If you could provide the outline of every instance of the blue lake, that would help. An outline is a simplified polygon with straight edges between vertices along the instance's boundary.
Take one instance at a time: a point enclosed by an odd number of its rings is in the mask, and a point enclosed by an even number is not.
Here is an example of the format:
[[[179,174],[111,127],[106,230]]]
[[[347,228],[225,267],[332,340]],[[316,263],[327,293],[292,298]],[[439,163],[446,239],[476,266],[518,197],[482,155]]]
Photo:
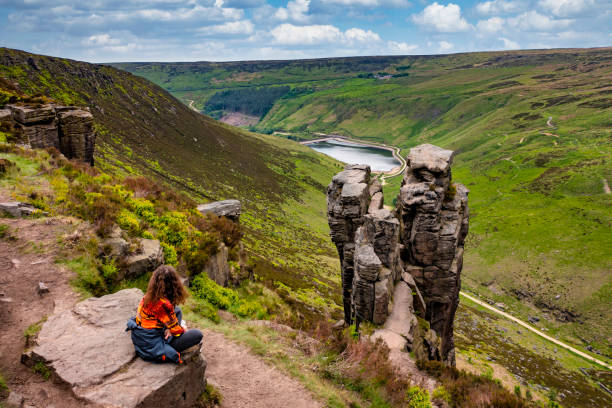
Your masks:
[[[392,151],[385,149],[375,147],[365,146],[349,142],[334,140],[328,140],[307,144],[314,150],[323,153],[345,163],[356,164],[365,164],[370,165],[372,171],[388,171],[401,165],[399,161],[393,157]]]

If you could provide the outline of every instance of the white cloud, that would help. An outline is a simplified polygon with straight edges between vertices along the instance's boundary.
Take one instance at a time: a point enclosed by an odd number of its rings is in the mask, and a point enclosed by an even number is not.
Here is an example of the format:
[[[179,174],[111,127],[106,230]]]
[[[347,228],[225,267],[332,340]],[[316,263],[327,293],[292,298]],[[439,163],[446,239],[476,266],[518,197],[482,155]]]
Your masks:
[[[296,26],[292,24],[284,23],[272,29],[270,33],[277,44],[290,45],[311,45],[315,44],[336,42],[340,40],[342,36],[342,32],[337,27],[330,25],[322,25]]]
[[[441,32],[458,32],[471,30],[472,26],[461,16],[461,10],[459,6],[450,2],[446,7],[435,2],[428,6],[420,13],[412,16],[412,20],[417,24],[429,30]]]
[[[254,31],[254,26],[252,22],[248,20],[241,20],[239,21],[233,21],[222,24],[209,27],[200,28],[198,31],[207,34],[207,33],[222,34],[231,34],[235,35],[240,34],[252,34]]]
[[[480,32],[485,33],[494,33],[499,31],[503,29],[504,23],[504,19],[497,17],[492,17],[486,20],[482,20],[477,23],[477,28]]]
[[[556,16],[565,17],[575,15],[587,10],[595,4],[594,0],[540,0],[538,5],[544,10],[550,12]]]
[[[497,0],[493,0],[491,1],[487,1],[476,5],[476,11],[483,15],[494,15],[510,13],[517,12],[523,9],[524,5],[519,1]]]
[[[406,0],[324,0],[323,3],[334,4],[338,4],[348,6],[362,6],[369,7],[382,6],[405,7],[409,6],[411,4]]]
[[[391,53],[409,53],[420,47],[418,45],[410,44],[409,44],[405,42],[400,42],[390,41],[387,43],[387,47]]]
[[[276,44],[302,46],[322,44],[346,44],[351,45],[356,43],[369,44],[381,41],[378,34],[369,30],[364,30],[357,28],[353,28],[349,29],[344,32],[332,25],[317,25],[297,26],[289,23],[285,23],[276,27],[270,31],[271,36]]]
[[[520,49],[520,45],[516,42],[500,36],[499,41],[500,39],[503,43],[503,49],[510,50]]]
[[[507,20],[509,25],[517,29],[525,31],[550,31],[560,29],[567,27],[573,23],[573,20],[567,19],[552,19],[549,17],[541,14],[536,11],[529,11],[515,17]]]
[[[454,46],[452,43],[448,42],[443,40],[438,42],[439,49],[442,53],[443,52],[451,50]]]
[[[278,19],[283,21],[288,20],[292,20],[298,22],[307,22],[309,18],[308,13],[311,0],[293,0],[288,3],[286,8],[282,7],[278,8],[274,16]]]
[[[121,42],[120,40],[112,37],[108,34],[99,34],[97,35],[93,35],[81,41],[81,43],[86,46],[112,46],[120,44]]]
[[[349,42],[374,42],[381,41],[380,36],[376,33],[370,30],[365,30],[357,28],[352,28],[347,30],[344,34],[344,38]]]

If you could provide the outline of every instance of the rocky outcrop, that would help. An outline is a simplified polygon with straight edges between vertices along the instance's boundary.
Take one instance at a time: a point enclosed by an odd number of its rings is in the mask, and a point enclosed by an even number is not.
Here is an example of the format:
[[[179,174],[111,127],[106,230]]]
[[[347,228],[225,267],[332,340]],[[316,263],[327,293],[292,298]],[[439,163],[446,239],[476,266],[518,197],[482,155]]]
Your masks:
[[[393,343],[394,347],[424,350],[420,354],[454,364],[453,324],[455,311],[458,304],[464,240],[468,230],[467,190],[463,185],[451,183],[451,165],[454,152],[426,144],[411,149],[407,159],[407,165],[395,211],[384,209],[380,182],[371,179],[369,166],[351,165],[333,178],[328,188],[328,218],[332,240],[338,249],[341,265],[345,321],[349,323],[367,321],[385,325],[374,334]],[[417,316],[427,321],[427,328],[419,330]]]
[[[231,269],[228,260],[228,256],[229,252],[227,247],[223,243],[219,243],[217,252],[210,257],[204,268],[204,271],[210,279],[211,279],[221,286],[227,287],[230,279]]]
[[[211,213],[219,217],[223,216],[235,222],[238,222],[241,212],[241,202],[238,200],[225,200],[199,205],[197,208],[198,211],[203,214]]]
[[[43,325],[34,348],[23,354],[21,361],[30,366],[43,364],[50,370],[53,379],[67,386],[77,397],[97,406],[112,407],[158,407],[163,406],[192,407],[204,389],[206,362],[201,353],[200,344],[182,353],[185,364],[152,364],[136,357],[129,333],[125,331],[126,321],[135,314],[138,303],[144,294],[138,289],[127,289],[99,298],[91,298],[77,304],[70,310],[51,316]]]
[[[20,142],[35,148],[44,148],[53,147],[57,149],[69,159],[77,159],[93,165],[93,157],[96,135],[94,128],[93,116],[88,110],[70,106],[63,106],[52,104],[38,106],[7,105],[1,112],[0,122],[9,124],[20,132]]]

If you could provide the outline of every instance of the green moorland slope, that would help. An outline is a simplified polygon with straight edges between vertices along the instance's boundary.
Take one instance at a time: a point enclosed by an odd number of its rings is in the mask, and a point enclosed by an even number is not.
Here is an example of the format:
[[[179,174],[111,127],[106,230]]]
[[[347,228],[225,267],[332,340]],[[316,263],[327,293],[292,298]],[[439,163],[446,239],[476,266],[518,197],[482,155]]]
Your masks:
[[[254,265],[256,275],[270,287],[277,287],[286,300],[299,306],[296,322],[316,311],[332,313],[338,309],[338,280],[335,250],[329,240],[325,215],[325,186],[342,165],[295,143],[267,135],[254,134],[227,126],[189,109],[161,88],[144,79],[111,67],[58,58],[36,55],[0,47],[0,76],[7,79],[0,94],[0,103],[6,103],[15,92],[10,89],[13,85],[27,95],[41,94],[63,103],[90,106],[98,133],[95,158],[96,166],[105,171],[121,176],[141,174],[168,183],[185,192],[198,202],[234,198],[240,199],[243,204],[241,223],[245,231],[244,243]]]
[[[612,48],[473,53],[434,56],[370,57],[288,61],[211,63],[138,63],[114,65],[150,79],[184,101],[216,117],[235,111],[250,114],[266,112],[254,129],[264,132],[283,131],[292,137],[313,138],[316,132],[332,133],[395,145],[404,150],[426,141],[457,151],[453,177],[470,188],[471,226],[465,258],[463,287],[504,305],[523,320],[535,315],[541,319],[538,325],[579,346],[593,345],[599,352],[612,357],[612,336],[609,307],[612,297],[612,197],[604,188],[612,179]],[[386,197],[390,205],[401,181],[399,177],[387,181]]]

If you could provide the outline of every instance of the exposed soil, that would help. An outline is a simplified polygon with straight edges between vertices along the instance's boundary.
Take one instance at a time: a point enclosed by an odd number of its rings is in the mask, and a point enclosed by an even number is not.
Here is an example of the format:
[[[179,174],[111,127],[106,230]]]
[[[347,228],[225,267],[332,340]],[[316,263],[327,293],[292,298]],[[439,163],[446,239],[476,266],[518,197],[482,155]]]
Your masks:
[[[22,395],[25,399],[25,403],[37,407],[84,407],[88,405],[75,399],[69,391],[44,378],[19,362],[25,347],[24,331],[31,325],[53,313],[70,307],[79,299],[68,283],[73,274],[53,262],[58,249],[57,238],[76,229],[76,221],[66,218],[26,219],[12,219],[0,218],[0,224],[9,225],[10,231],[0,242],[0,292],[4,294],[0,299],[0,324],[3,328],[0,332],[0,370],[7,382],[9,389]],[[36,292],[39,281],[45,283],[50,291],[42,296]]]
[[[252,354],[248,349],[229,340],[221,334],[210,330],[205,330],[203,347],[207,362],[206,376],[209,383],[217,387],[223,396],[221,407],[232,408],[303,408],[322,407],[298,381],[287,376]]]
[[[220,120],[220,121],[230,125],[239,127],[242,126],[246,126],[253,125],[258,123],[260,119],[259,117],[238,112],[229,112],[224,115]]]

